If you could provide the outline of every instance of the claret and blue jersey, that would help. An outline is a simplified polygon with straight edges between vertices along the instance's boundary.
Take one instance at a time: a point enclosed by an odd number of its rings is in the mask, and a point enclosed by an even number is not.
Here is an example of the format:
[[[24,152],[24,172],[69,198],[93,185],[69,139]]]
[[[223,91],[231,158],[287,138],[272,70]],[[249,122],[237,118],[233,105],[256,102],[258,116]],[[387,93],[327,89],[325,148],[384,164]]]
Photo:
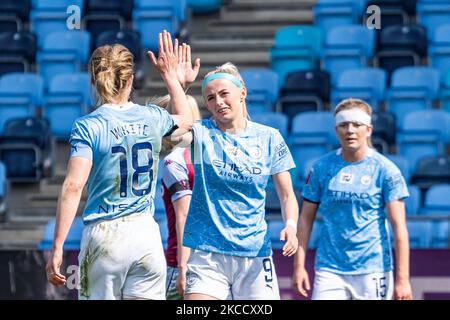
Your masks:
[[[141,106],[130,102],[121,108],[104,105],[87,115],[76,120],[73,127],[70,139],[72,157],[79,156],[92,160],[92,169],[87,183],[88,191],[88,197],[82,220],[87,223],[103,219],[109,220],[136,212],[142,212],[149,211],[152,215],[154,211],[153,203],[161,142],[162,137],[171,131],[174,125],[174,120],[165,110],[155,105]]]
[[[306,201],[314,202],[319,204],[317,215],[323,216],[324,226],[321,232],[321,236],[315,259],[315,270],[326,270],[343,274],[365,274],[379,272],[386,272],[392,270],[392,256],[385,209],[387,203],[405,198],[409,196],[405,181],[398,168],[389,160],[373,149],[369,149],[368,153],[364,159],[358,162],[350,163],[343,160],[340,149],[324,156],[314,164],[303,190],[303,196]]]
[[[238,256],[252,257],[259,256],[270,256],[271,252],[270,241],[265,220],[265,189],[270,176],[294,168],[295,165],[289,150],[278,130],[263,125],[248,121],[246,129],[241,133],[233,134],[221,131],[212,118],[193,123],[194,140],[192,152],[195,177],[194,189],[185,228],[183,245],[206,251]]]

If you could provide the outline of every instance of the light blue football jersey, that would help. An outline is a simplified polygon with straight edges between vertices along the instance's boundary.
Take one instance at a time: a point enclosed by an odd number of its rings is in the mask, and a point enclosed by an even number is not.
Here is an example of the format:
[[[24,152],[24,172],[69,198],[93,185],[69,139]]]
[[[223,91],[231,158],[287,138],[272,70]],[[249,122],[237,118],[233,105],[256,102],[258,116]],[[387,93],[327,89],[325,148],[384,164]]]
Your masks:
[[[102,219],[109,220],[134,213],[147,211],[151,214],[155,213],[153,203],[161,143],[162,137],[171,132],[174,126],[174,120],[165,110],[155,105],[142,106],[128,102],[121,110],[107,105],[101,106],[91,113],[76,120],[70,136],[71,156],[79,156],[91,159],[93,163],[87,184],[88,192],[88,198],[83,214],[83,222],[88,223]]]
[[[222,131],[218,128],[213,119],[207,119],[193,124],[194,139],[192,152],[194,168],[194,188],[189,212],[186,223],[183,242],[185,246],[210,252],[220,253],[228,255],[250,257],[271,255],[270,237],[267,231],[267,224],[265,220],[265,189],[270,176],[296,167],[288,148],[278,130],[249,121],[245,130],[237,134],[230,134]]]
[[[373,149],[369,149],[368,153],[364,159],[358,162],[350,163],[343,160],[340,149],[324,156],[315,163],[310,173],[302,192],[305,199],[313,202],[320,203],[317,214],[323,217],[320,239],[315,259],[315,270],[325,270],[341,274],[366,274],[378,272],[387,272],[393,269],[391,244],[388,229],[387,213],[384,209],[387,203],[405,198],[409,196],[405,180],[397,167],[388,159]]]

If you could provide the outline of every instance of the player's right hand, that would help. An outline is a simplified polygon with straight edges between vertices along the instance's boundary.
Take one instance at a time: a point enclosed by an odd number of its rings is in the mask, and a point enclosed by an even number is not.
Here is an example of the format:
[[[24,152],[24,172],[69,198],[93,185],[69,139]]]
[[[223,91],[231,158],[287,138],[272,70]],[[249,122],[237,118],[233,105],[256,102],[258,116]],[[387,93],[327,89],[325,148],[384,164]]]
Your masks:
[[[63,249],[58,249],[53,251],[49,259],[45,268],[46,273],[48,281],[54,285],[57,286],[65,285],[66,281],[66,277],[60,273],[60,269],[62,262]]]

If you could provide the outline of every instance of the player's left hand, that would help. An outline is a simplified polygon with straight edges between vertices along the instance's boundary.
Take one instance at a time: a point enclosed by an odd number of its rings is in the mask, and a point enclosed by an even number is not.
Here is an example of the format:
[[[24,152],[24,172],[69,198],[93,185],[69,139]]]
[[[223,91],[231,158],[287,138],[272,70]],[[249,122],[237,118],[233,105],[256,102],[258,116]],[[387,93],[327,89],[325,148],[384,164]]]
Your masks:
[[[282,252],[284,256],[291,256],[295,254],[298,248],[298,240],[296,234],[296,230],[291,226],[286,226],[280,233],[280,240],[282,241],[286,241],[285,245],[283,247],[283,252]]]

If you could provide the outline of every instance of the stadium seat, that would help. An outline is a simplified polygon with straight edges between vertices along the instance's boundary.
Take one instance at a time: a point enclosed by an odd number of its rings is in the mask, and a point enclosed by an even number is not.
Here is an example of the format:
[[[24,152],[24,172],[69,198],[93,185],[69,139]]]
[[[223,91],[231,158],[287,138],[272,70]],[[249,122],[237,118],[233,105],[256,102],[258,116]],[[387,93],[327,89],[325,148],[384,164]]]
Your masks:
[[[408,185],[408,189],[410,196],[404,200],[405,202],[406,211],[406,215],[410,216],[412,215],[416,215],[420,214],[420,209],[422,201],[421,191],[420,188],[415,185]]]
[[[431,239],[431,248],[439,248],[441,249],[445,248],[449,248],[450,245],[449,240],[450,228],[450,224],[448,221],[444,221],[434,225],[433,227]]]
[[[350,69],[354,69],[367,66],[369,61],[373,56],[375,45],[375,31],[361,25],[347,25],[345,26],[338,26],[329,30],[326,35],[325,44],[322,57],[324,69],[330,73],[331,77],[331,82],[334,86],[336,84],[342,71]]]
[[[133,18],[134,29],[139,31],[143,35],[141,38],[141,46],[152,51],[157,51],[158,45],[158,33],[166,30],[176,37],[180,35],[183,23],[186,19],[186,14],[187,6],[185,0],[161,0],[156,2],[152,0],[136,0],[134,9],[132,14]]]
[[[52,78],[49,88],[49,92],[43,110],[43,114],[49,121],[52,134],[57,138],[63,140],[68,138],[74,121],[79,117],[87,113],[93,104],[91,98],[91,93],[93,90],[91,87],[90,78],[87,73],[77,73],[73,74],[58,75]]]
[[[446,76],[443,80],[442,85],[440,96],[441,102],[441,108],[446,111],[450,113],[450,71],[449,71]]]
[[[313,8],[314,24],[322,28],[322,30],[329,30],[335,27],[346,25],[351,25],[359,22],[359,18],[362,13],[362,8],[360,5],[361,1],[351,0],[318,0]]]
[[[414,111],[409,113],[404,117],[404,121],[400,131],[397,135],[397,141],[399,153],[405,157],[410,161],[413,171],[417,169],[418,160],[425,156],[436,156],[444,153],[444,145],[450,141],[450,115],[444,111],[440,110],[423,110],[421,111]]]
[[[339,75],[335,89],[332,90],[332,105],[337,105],[340,101],[351,97],[361,99],[367,102],[371,105],[373,112],[376,112],[380,110],[380,103],[384,100],[387,80],[387,74],[383,69],[363,67],[361,68],[345,70]]]
[[[420,186],[421,188],[426,189],[432,186],[433,184],[450,183],[450,155],[446,155],[442,156],[438,156],[424,157],[418,160],[417,170],[413,173],[412,182]]]
[[[277,249],[278,250],[282,249],[284,244],[280,239],[280,232],[284,229],[285,225],[285,223],[281,220],[269,220],[267,224],[267,231],[269,234],[272,246],[273,249]]]
[[[439,70],[442,80],[445,81],[445,78],[450,71],[450,23],[446,23],[438,26],[435,31],[434,34],[430,34],[429,57],[432,66],[438,70]]]
[[[437,184],[430,187],[426,193],[425,198],[424,205],[422,209],[422,214],[431,215],[435,215],[450,216],[450,184]]]
[[[373,143],[378,143],[376,142],[382,141],[386,143],[390,147],[395,146],[396,142],[396,129],[395,118],[393,114],[389,112],[380,112],[372,114],[372,123],[373,127],[372,138]]]
[[[0,222],[5,222],[7,218],[6,216],[8,208],[7,207],[7,199],[6,201],[8,194],[8,184],[6,167],[4,163],[0,161]]]
[[[0,46],[2,49],[0,52],[0,76],[12,72],[26,72],[30,70],[30,65],[35,62],[36,48],[36,41],[34,35],[25,31],[19,32],[0,32]]]
[[[374,57],[374,65],[379,67],[387,71],[389,80],[394,70],[407,66],[417,66],[421,64],[421,59],[426,58],[427,56],[427,46],[428,42],[426,30],[420,25],[394,25],[386,27],[383,24],[383,28],[381,29],[377,48],[377,52]]]
[[[70,229],[63,247],[64,250],[80,250],[80,244],[84,227],[84,225],[81,217],[75,217]],[[55,226],[56,222],[56,218],[51,218],[46,225],[44,231],[44,236],[38,245],[38,250],[52,250]]]
[[[335,133],[335,126],[333,114],[330,112],[323,111],[319,112],[304,112],[295,116],[292,122],[291,134],[288,141],[293,158],[297,165],[297,169],[300,174],[306,169],[304,168],[310,159],[315,159],[325,154],[337,146],[339,143]]]
[[[429,35],[433,35],[438,26],[442,24],[450,22],[450,2],[447,0],[418,0],[417,5],[417,19],[421,24],[425,26]]]
[[[287,116],[281,113],[273,112],[263,112],[259,113],[253,114],[250,117],[252,121],[274,128],[279,130],[280,134],[286,139],[288,136],[288,121],[289,121]]]
[[[0,3],[0,11],[2,16],[11,16],[18,19],[22,22],[28,21],[31,7],[31,0],[2,0]],[[0,29],[1,31],[5,29]]]
[[[316,69],[319,64],[319,59],[323,43],[323,32],[317,26],[303,25],[293,25],[280,28],[276,33],[274,39],[274,44],[270,51],[270,58],[271,68],[278,74],[280,86],[283,86],[287,74],[297,71],[302,71]]]
[[[329,102],[330,98],[330,75],[326,72],[318,70],[308,70],[289,73],[281,90],[277,106],[277,110],[282,112],[288,116],[291,120],[297,113],[308,111],[323,111],[325,103]]]
[[[44,90],[42,78],[38,75],[30,73],[11,73],[5,75],[0,78],[0,135],[3,131],[4,125],[8,119],[19,117],[36,115],[36,108],[42,105],[43,94]]]
[[[443,231],[448,230],[448,226],[450,214],[450,184],[436,184],[429,188],[425,195],[425,199],[423,208],[421,210],[421,214],[428,216],[434,220],[432,221],[433,227],[433,234],[435,238],[435,246],[442,245],[442,238],[444,242],[446,237],[443,237]]]
[[[251,68],[241,72],[241,74],[247,89],[247,94],[246,101],[249,113],[252,115],[256,112],[263,112],[272,111],[279,95],[278,76],[274,71],[266,68]]]
[[[38,48],[41,48],[47,35],[53,32],[62,31],[68,31],[67,21],[68,17],[67,10],[69,6],[75,5],[80,8],[80,14],[82,14],[84,9],[84,0],[40,0],[32,2],[33,6],[30,15],[31,31],[34,32],[37,37]]]
[[[121,30],[118,31],[105,31],[99,34],[96,40],[95,44],[95,48],[108,44],[110,45],[115,44],[121,44],[128,48],[133,55],[135,63],[140,63],[141,59],[140,34],[135,31]]]
[[[394,71],[392,77],[391,86],[387,98],[388,110],[395,115],[397,128],[401,127],[403,123],[405,115],[413,111],[431,109],[433,103],[438,97],[440,82],[439,72],[433,68],[429,67],[403,67]]]
[[[212,12],[217,11],[219,10],[222,4],[222,0],[187,0],[187,4],[194,14],[201,13],[208,13]]]
[[[415,249],[420,249],[429,248],[431,244],[432,227],[432,222],[428,221],[424,221],[418,220],[411,221],[407,220],[407,226],[409,237],[409,242],[410,248]]]
[[[407,158],[397,154],[385,154],[386,157],[390,160],[398,167],[402,174],[404,178],[406,183],[409,184],[410,180],[411,172],[410,164]]]
[[[86,7],[86,14],[89,15],[113,15],[120,16],[127,21],[131,20],[131,16],[134,4],[134,0],[87,0]]]
[[[49,85],[53,77],[57,75],[79,72],[84,70],[89,58],[91,38],[89,33],[85,31],[72,30],[74,31],[52,32],[46,36],[41,50],[38,52],[37,59],[39,72],[44,79],[47,87]]]
[[[415,0],[408,0],[404,1],[400,0],[372,0],[367,3],[367,7],[374,5],[378,6],[380,9],[381,19],[380,23],[383,28],[386,28],[393,25],[401,25],[409,23],[411,19],[410,16],[415,16]],[[414,3],[411,5],[412,1]]]
[[[33,182],[38,181],[43,177],[47,177],[51,176],[55,159],[54,152],[55,148],[53,138],[50,133],[48,121],[34,117],[26,117],[24,118],[17,118],[11,119],[6,123],[4,133],[0,138],[0,158],[7,164],[8,172],[8,176],[12,182]]]
[[[92,43],[95,45],[98,41],[98,37],[104,32],[108,32],[109,31],[114,32],[118,32],[125,29],[126,23],[123,17],[119,15],[115,14],[97,13],[99,14],[89,14],[83,17],[83,29],[87,30],[90,34],[92,39]]]

